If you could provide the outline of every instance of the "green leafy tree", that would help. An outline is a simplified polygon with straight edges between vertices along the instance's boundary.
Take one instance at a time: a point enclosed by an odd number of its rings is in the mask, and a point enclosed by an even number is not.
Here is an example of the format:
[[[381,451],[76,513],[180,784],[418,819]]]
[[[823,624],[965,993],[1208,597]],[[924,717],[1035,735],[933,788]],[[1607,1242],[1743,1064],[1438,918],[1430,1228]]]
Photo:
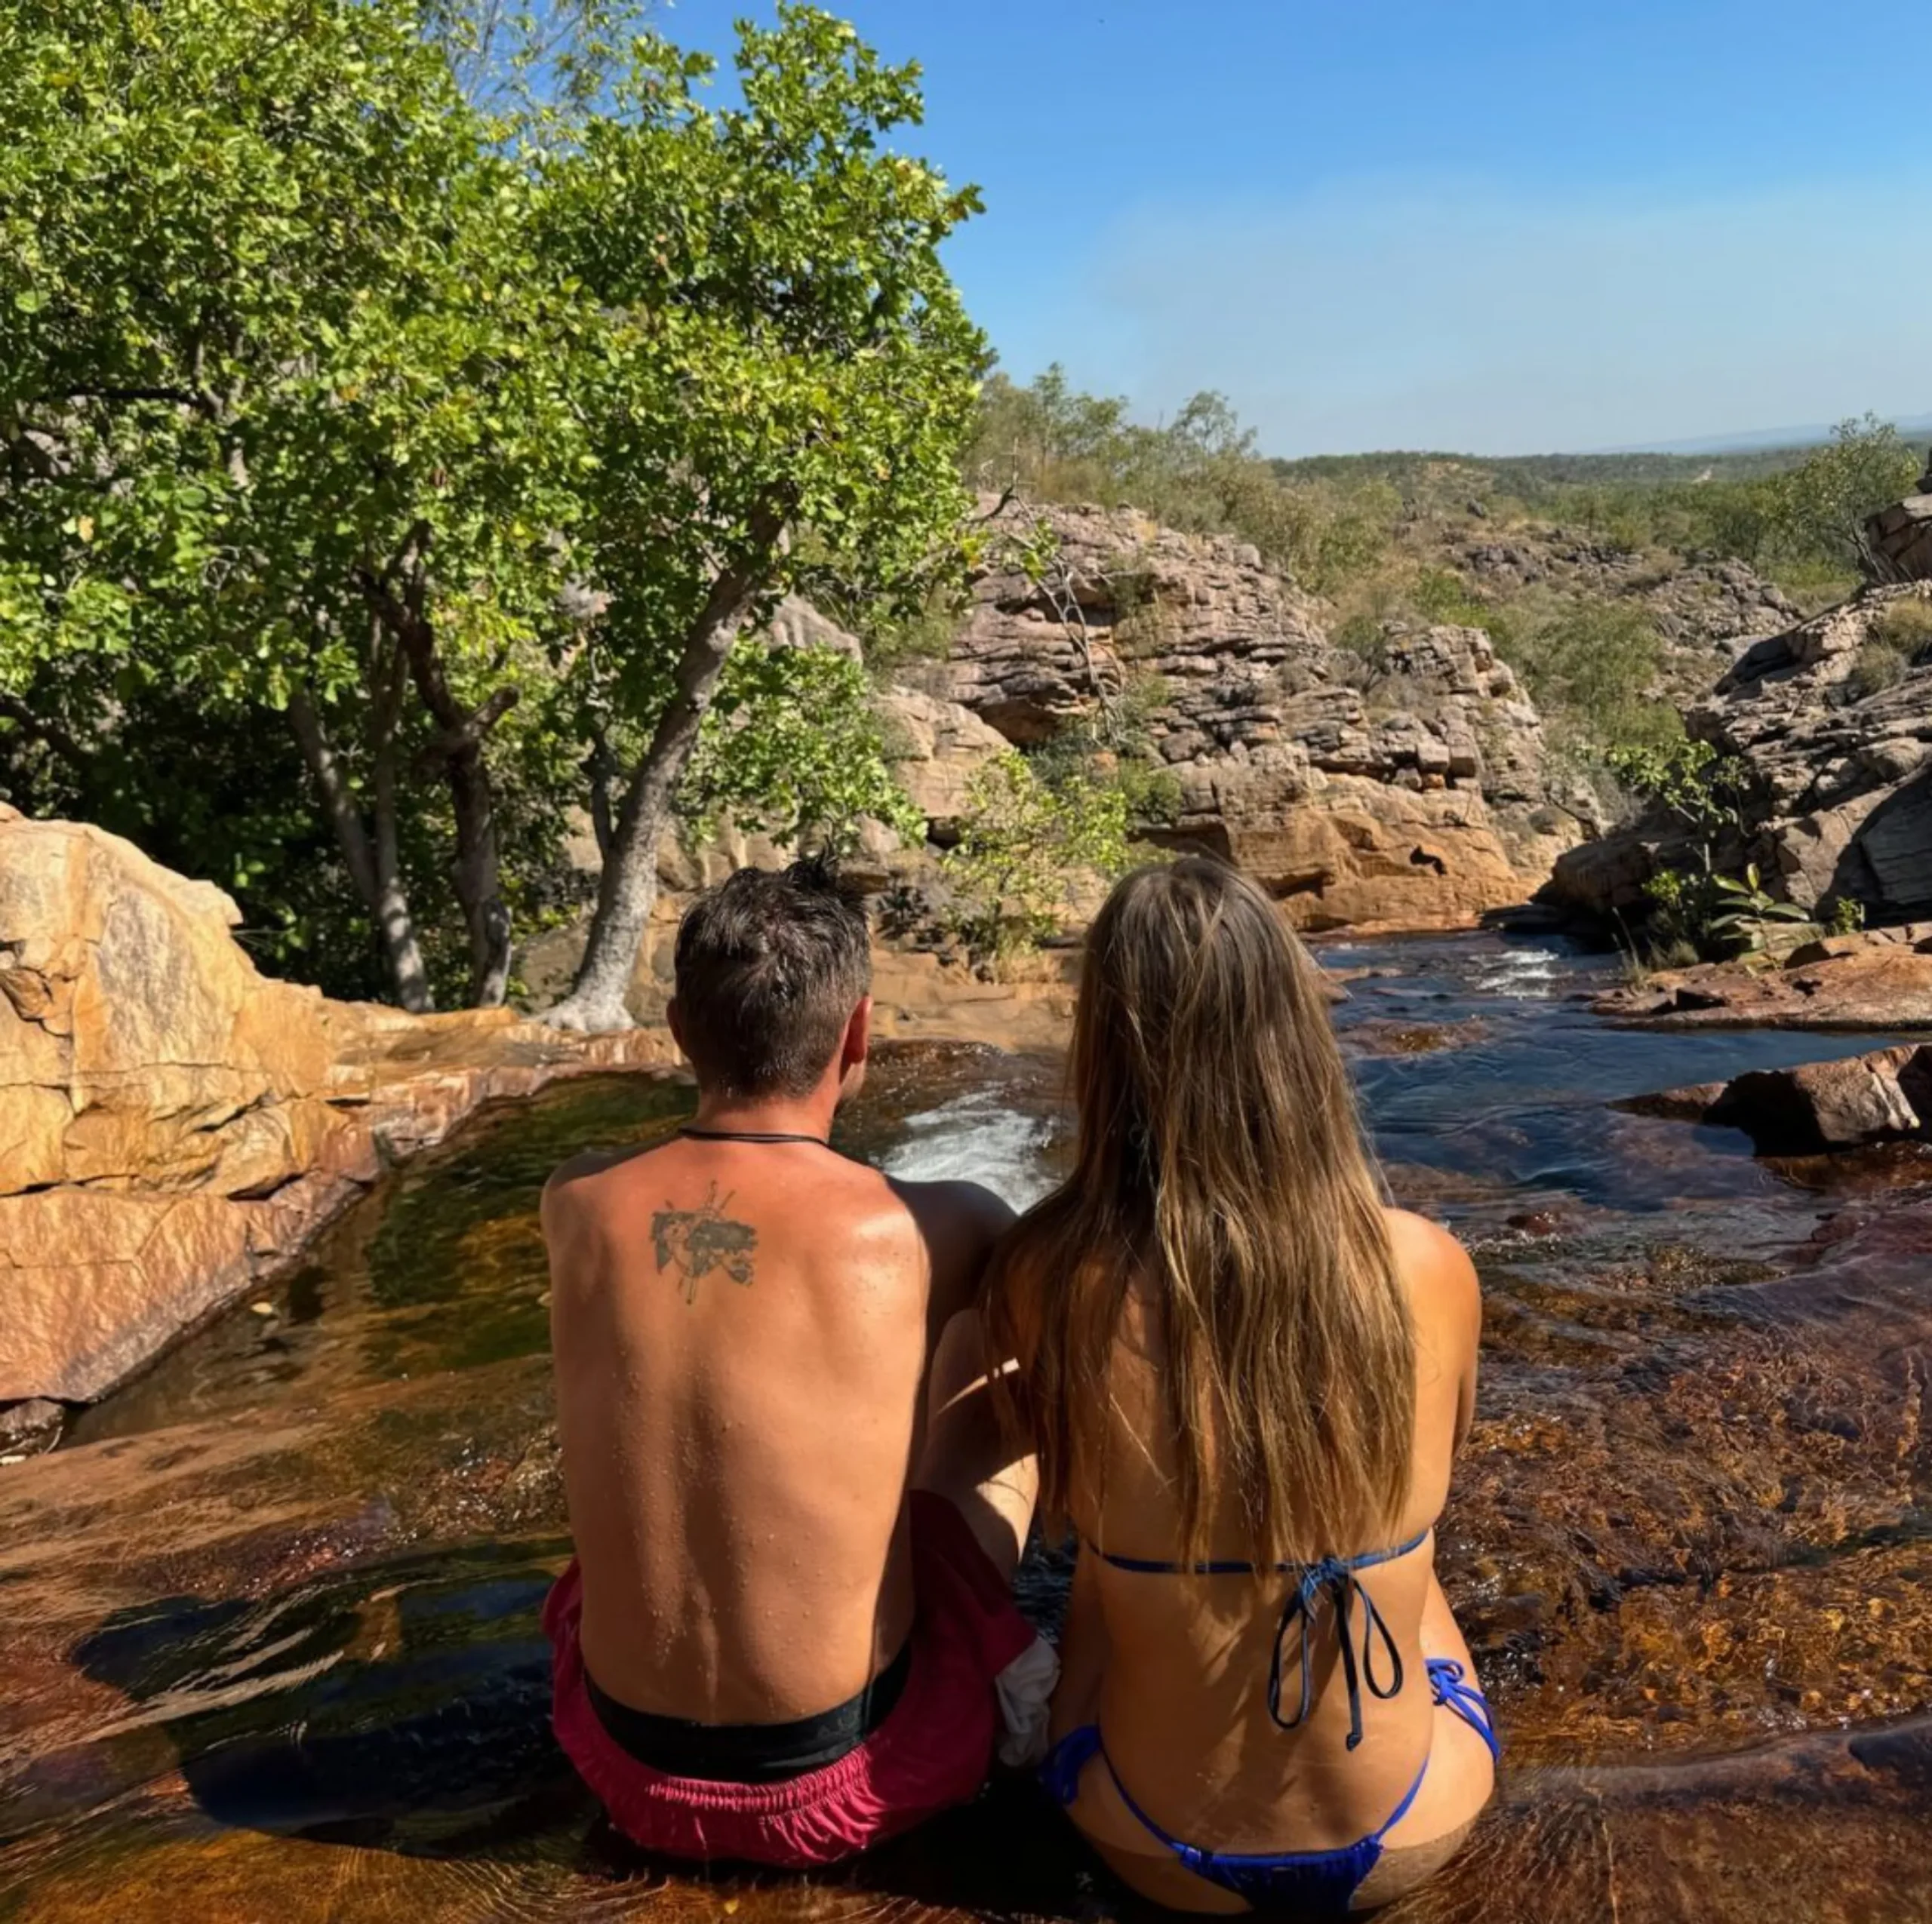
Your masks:
[[[1013,749],[986,763],[970,782],[960,841],[943,859],[943,868],[959,902],[955,926],[974,951],[994,959],[1005,959],[1035,945],[1055,927],[1081,874],[1112,878],[1130,866],[1128,792],[1118,785],[1096,781],[1071,769],[1055,784],[1044,781],[1026,757]]]
[[[469,935],[470,994],[485,1003],[505,994],[511,933],[488,745],[494,730],[572,637],[565,566],[589,450],[555,338],[553,281],[530,250],[531,177],[459,92],[446,60],[401,0],[5,0],[0,20],[0,687],[17,727],[40,724],[53,687],[81,705],[60,722],[69,736],[112,736],[112,718],[155,690],[192,693],[214,714],[260,712],[290,732],[404,1006],[428,1007],[431,991],[405,871],[408,794],[427,779],[440,788],[454,838],[448,873]]]
[[[1398,490],[1377,475],[1349,480],[1283,480],[1278,466],[1260,456],[1254,431],[1243,426],[1226,396],[1206,390],[1187,400],[1170,421],[1155,426],[1132,422],[1125,400],[1080,394],[1057,364],[1025,387],[997,373],[986,383],[965,462],[969,476],[980,487],[1042,501],[1132,506],[1185,531],[1229,533],[1254,545],[1268,562],[1314,592],[1328,593],[1373,567],[1388,549],[1402,503]]]
[[[884,730],[870,699],[870,681],[860,660],[825,647],[745,648],[735,650],[724,670],[685,776],[678,807],[684,819],[701,829],[712,818],[728,814],[740,827],[764,832],[782,844],[808,841],[841,856],[853,852],[867,819],[881,822],[906,840],[923,840],[925,823],[888,771]]]
[[[1770,501],[1774,539],[1800,558],[1830,561],[1854,572],[1869,570],[1872,558],[1863,527],[1866,518],[1911,491],[1919,467],[1917,456],[1894,427],[1868,413],[1862,420],[1847,420],[1838,426],[1832,443],[1808,457],[1800,466],[1764,484]]]
[[[789,5],[770,31],[743,26],[737,63],[742,105],[718,109],[700,97],[709,63],[647,37],[602,114],[546,166],[543,247],[554,270],[581,290],[580,332],[595,369],[579,395],[595,453],[580,532],[582,551],[609,599],[598,622],[591,700],[620,725],[603,737],[613,758],[614,819],[589,943],[572,994],[550,1016],[561,1025],[601,1029],[626,1023],[624,997],[655,890],[655,855],[736,639],[761,623],[783,593],[835,579],[847,592],[903,597],[909,614],[929,592],[937,558],[956,552],[967,504],[956,467],[986,352],[938,257],[940,243],[980,203],[885,141],[921,116],[916,69],[886,66],[845,25],[808,6]]]

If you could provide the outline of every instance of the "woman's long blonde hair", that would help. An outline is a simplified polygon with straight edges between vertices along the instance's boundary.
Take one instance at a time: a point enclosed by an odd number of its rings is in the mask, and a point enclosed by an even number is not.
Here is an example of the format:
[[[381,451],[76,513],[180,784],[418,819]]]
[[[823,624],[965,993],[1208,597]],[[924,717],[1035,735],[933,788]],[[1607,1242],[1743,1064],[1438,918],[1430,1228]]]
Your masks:
[[[1415,1336],[1406,1297],[1395,1274],[1378,1184],[1331,1026],[1322,974],[1260,890],[1223,864],[1194,857],[1131,874],[1116,887],[1090,931],[1070,1059],[1079,1117],[1072,1176],[1015,1225],[995,1267],[988,1306],[995,1353],[1020,1359],[1020,1397],[1041,1454],[1043,1509],[1062,1520],[1102,1502],[1113,1355],[1131,1280],[1148,1279],[1160,1342],[1160,1386],[1186,1562],[1204,1557],[1216,1519],[1237,1516],[1257,1565],[1360,1551],[1398,1521],[1409,1493],[1415,1403]]]

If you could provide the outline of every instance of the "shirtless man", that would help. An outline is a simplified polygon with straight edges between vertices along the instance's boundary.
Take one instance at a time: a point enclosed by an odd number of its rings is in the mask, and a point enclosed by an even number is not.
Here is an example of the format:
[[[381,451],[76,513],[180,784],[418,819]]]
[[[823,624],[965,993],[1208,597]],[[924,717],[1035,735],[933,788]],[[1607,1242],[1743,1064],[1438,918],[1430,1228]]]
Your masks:
[[[977,1185],[897,1182],[826,1146],[835,1109],[863,1079],[870,1011],[866,924],[816,864],[777,874],[742,870],[697,903],[679,928],[670,1025],[699,1084],[696,1118],[676,1139],[640,1151],[579,1157],[552,1177],[543,1203],[564,1477],[577,1556],[547,1603],[558,1739],[620,1829],[644,1846],[684,1857],[816,1865],[862,1850],[976,1793],[995,1750],[1018,1762],[1041,1739],[1054,1660],[1014,1609],[1009,1591],[1034,1504],[1033,1466],[1002,1447],[971,1304],[985,1262],[1012,1212]]]

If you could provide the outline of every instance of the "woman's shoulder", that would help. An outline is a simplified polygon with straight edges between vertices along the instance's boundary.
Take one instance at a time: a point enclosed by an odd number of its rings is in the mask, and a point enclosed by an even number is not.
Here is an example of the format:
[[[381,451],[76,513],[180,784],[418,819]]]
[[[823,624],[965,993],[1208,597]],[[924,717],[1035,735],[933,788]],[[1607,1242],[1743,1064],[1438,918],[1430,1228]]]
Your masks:
[[[1401,1209],[1387,1208],[1384,1212],[1396,1271],[1408,1291],[1417,1317],[1477,1328],[1481,1319],[1480,1286],[1474,1265],[1463,1246],[1450,1231],[1426,1218]]]

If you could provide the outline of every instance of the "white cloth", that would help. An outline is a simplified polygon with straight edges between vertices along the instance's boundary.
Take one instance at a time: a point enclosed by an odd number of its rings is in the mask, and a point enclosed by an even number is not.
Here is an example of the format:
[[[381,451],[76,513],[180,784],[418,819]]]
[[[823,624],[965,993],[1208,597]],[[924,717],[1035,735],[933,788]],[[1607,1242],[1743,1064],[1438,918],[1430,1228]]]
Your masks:
[[[1000,1762],[1011,1767],[1024,1767],[1037,1764],[1046,1756],[1051,1699],[1060,1675],[1060,1662],[1053,1645],[1037,1635],[1032,1645],[996,1677],[995,1680],[1004,1729],[997,1748]]]

